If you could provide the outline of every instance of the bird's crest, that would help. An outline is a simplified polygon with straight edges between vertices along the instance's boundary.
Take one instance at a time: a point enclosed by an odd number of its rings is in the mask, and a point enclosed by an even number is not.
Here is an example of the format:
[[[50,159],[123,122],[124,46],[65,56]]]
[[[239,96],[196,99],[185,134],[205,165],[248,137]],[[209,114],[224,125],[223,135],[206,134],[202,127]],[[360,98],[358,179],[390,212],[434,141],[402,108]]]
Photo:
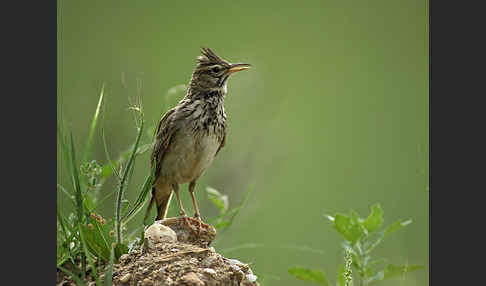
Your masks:
[[[223,59],[218,56],[209,48],[202,47],[201,51],[202,55],[197,57],[199,65],[203,65],[222,64],[230,64],[225,60]]]

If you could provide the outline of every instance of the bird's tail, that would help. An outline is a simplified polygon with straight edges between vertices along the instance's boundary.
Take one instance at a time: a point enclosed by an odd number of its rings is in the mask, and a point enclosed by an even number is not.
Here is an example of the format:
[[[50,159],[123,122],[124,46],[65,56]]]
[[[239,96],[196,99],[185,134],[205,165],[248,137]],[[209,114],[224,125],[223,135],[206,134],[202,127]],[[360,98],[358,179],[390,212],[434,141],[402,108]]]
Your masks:
[[[152,190],[152,196],[149,205],[148,205],[144,221],[144,225],[146,222],[150,214],[150,212],[154,202],[156,202],[155,203],[157,207],[157,216],[155,220],[161,220],[165,218],[167,214],[170,202],[172,195],[172,189],[170,186],[166,186],[169,188],[166,190],[156,190],[154,187]]]
[[[159,200],[157,200],[157,215],[156,220],[160,220],[165,219],[165,218],[167,214],[171,198],[172,198],[172,190],[170,190],[167,195],[166,193],[159,202]]]

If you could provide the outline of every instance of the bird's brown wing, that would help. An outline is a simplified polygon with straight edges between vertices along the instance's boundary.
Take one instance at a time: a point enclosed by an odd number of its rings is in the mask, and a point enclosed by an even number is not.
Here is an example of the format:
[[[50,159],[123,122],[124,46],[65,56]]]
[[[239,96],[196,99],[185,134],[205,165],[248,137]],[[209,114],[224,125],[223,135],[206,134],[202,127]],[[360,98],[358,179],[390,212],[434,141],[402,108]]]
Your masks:
[[[158,125],[156,138],[151,156],[151,169],[156,163],[155,178],[157,178],[160,173],[162,160],[170,144],[172,137],[176,130],[173,121],[174,114],[176,109],[174,108],[170,110],[163,116]]]

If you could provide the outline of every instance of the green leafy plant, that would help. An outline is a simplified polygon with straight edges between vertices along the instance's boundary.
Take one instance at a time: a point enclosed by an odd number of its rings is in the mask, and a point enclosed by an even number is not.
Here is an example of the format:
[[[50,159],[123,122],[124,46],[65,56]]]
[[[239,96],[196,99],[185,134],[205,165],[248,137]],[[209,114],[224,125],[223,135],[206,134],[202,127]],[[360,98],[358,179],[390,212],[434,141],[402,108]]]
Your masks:
[[[153,174],[149,174],[142,187],[142,191],[133,206],[123,199],[124,194],[133,174],[136,157],[149,149],[151,143],[141,144],[141,139],[144,127],[143,112],[140,104],[131,108],[136,114],[137,135],[134,143],[127,151],[122,153],[116,163],[112,162],[110,158],[103,130],[102,131],[103,142],[108,161],[105,165],[101,165],[95,160],[89,160],[91,147],[104,97],[104,86],[103,86],[91,125],[90,130],[81,161],[77,162],[77,153],[72,132],[66,132],[61,119],[58,123],[58,147],[64,167],[70,179],[67,186],[58,182],[57,222],[58,231],[57,238],[57,267],[68,275],[81,286],[86,281],[87,265],[91,266],[91,272],[97,285],[101,285],[99,274],[101,265],[107,265],[107,270],[111,269],[114,262],[118,260],[121,255],[128,252],[128,246],[132,241],[133,236],[122,237],[122,233],[127,222],[131,220],[143,205],[146,195],[152,184]],[[116,206],[113,218],[105,218],[97,213],[97,208],[107,199],[116,195]],[[101,201],[98,197],[102,193],[104,184],[113,174],[117,180],[118,188],[114,190],[105,190],[107,194]],[[61,201],[67,198],[73,205],[74,211],[66,215],[61,208]],[[105,281],[105,285],[111,285],[111,274]]]
[[[372,251],[387,237],[392,233],[406,226],[412,222],[411,220],[400,220],[380,230],[384,222],[383,211],[379,204],[374,204],[371,209],[371,212],[368,217],[364,218],[359,217],[357,213],[353,211],[348,215],[337,214],[333,216],[326,214],[326,218],[332,223],[333,227],[344,239],[343,246],[345,253],[345,265],[339,268],[336,281],[336,285],[341,286],[348,286],[353,285],[353,273],[358,285],[364,286],[387,279],[398,276],[403,276],[407,273],[413,271],[424,268],[419,265],[396,265],[390,264],[383,266],[384,259],[374,259],[371,255]],[[311,269],[303,267],[294,267],[288,270],[289,273],[299,279],[313,282],[325,285],[331,285],[324,271]]]
[[[229,209],[229,199],[227,195],[224,195],[217,190],[207,186],[206,190],[209,200],[216,206],[220,213],[215,217],[208,220],[208,222],[214,226],[218,230],[223,232],[227,230],[232,224],[235,218],[243,207],[245,206],[251,191],[247,191],[242,201],[235,208]]]

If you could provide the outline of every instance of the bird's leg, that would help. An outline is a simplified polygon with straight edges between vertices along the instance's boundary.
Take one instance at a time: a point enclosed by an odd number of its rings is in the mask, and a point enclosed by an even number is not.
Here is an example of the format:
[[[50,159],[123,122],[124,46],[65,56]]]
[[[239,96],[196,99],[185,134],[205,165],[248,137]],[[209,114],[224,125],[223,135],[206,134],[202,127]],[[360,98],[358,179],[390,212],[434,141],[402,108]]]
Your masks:
[[[196,201],[194,194],[195,184],[196,186],[196,181],[192,181],[189,185],[189,191],[191,195],[192,200],[195,212],[194,218],[195,217],[198,221],[199,223],[198,228],[198,233],[200,233],[202,225],[202,221],[200,215],[200,214]]]
[[[176,194],[179,207],[180,211],[181,211],[180,214],[183,218],[185,223],[189,226],[190,229],[194,231],[187,215],[183,207],[179,192],[179,188],[178,184],[174,184],[173,187],[173,189]]]

